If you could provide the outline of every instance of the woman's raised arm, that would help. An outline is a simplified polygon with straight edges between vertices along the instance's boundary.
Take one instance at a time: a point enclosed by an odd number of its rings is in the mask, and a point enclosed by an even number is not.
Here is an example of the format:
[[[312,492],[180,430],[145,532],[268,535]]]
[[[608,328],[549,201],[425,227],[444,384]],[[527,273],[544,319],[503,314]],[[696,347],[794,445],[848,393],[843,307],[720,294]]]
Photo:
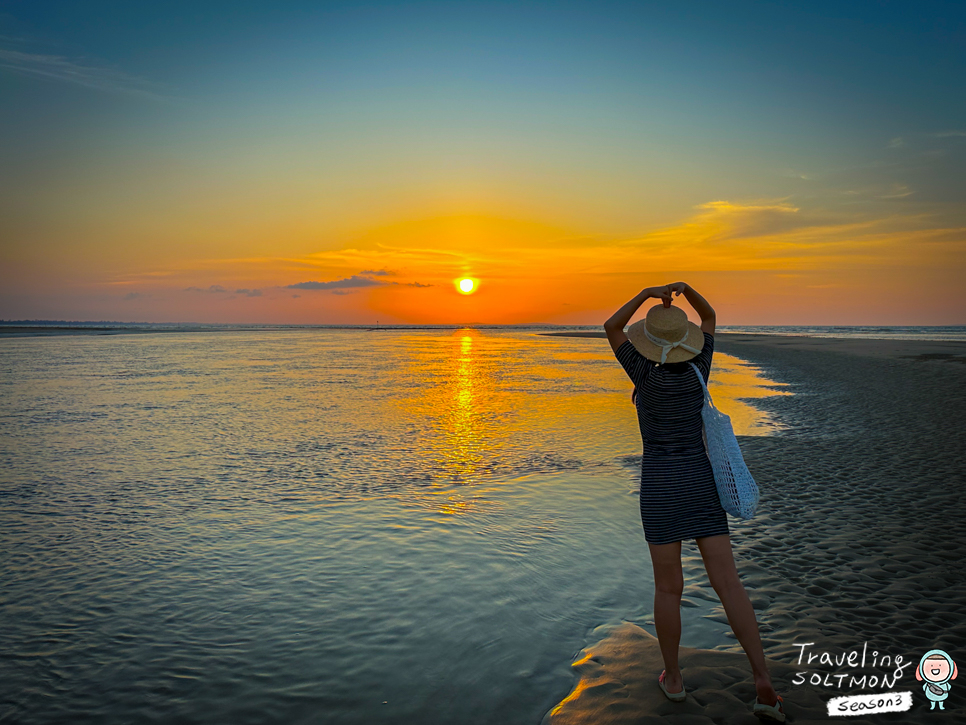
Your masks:
[[[613,314],[604,324],[604,328],[614,353],[628,339],[623,329],[637,310],[648,299],[653,297],[662,299],[666,308],[672,303],[671,292],[668,286],[645,288]]]
[[[703,297],[689,285],[683,282],[679,282],[668,285],[668,290],[678,296],[683,293],[688,301],[700,317],[702,322],[699,328],[703,331],[713,335],[715,331],[716,315],[715,311]]]

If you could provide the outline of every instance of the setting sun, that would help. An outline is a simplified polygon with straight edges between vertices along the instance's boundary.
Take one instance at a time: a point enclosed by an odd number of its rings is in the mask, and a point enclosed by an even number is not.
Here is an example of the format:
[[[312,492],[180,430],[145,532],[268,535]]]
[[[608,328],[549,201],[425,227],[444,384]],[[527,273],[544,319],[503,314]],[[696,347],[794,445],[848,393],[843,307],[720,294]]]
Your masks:
[[[476,281],[470,278],[463,278],[457,281],[458,290],[463,294],[472,294],[475,290],[477,286]]]

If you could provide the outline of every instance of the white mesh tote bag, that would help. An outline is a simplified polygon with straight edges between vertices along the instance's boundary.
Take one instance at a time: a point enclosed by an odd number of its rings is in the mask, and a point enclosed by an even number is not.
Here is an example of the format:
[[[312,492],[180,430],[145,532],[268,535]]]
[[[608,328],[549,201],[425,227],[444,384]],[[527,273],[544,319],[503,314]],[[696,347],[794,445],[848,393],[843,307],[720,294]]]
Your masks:
[[[699,378],[704,394],[704,402],[702,413],[705,443],[709,459],[711,463],[721,505],[728,514],[741,519],[752,519],[759,500],[759,490],[744,461],[729,417],[718,410],[714,405],[700,370],[694,363],[689,363]]]

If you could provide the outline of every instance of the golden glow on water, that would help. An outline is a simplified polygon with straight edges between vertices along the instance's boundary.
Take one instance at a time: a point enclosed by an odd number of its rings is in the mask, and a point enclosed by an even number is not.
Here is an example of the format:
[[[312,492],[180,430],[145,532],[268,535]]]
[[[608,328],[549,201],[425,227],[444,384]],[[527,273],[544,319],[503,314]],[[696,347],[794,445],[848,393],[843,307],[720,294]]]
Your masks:
[[[557,716],[564,708],[567,703],[575,701],[579,699],[584,691],[591,686],[592,682],[589,678],[581,678],[574,687],[570,694],[553,708],[550,713],[551,716]],[[573,663],[573,667],[586,662],[589,656],[578,662]]]
[[[550,715],[557,716],[564,708],[566,704],[578,700],[586,689],[591,687],[595,683],[592,677],[582,676],[575,685],[572,691],[551,710]],[[582,656],[571,664],[572,668],[578,668],[589,663],[597,653],[589,648],[585,648]]]
[[[486,423],[494,401],[490,393],[491,377],[485,370],[476,347],[479,333],[475,330],[465,329],[443,337],[410,336],[400,340],[408,346],[409,364],[407,375],[427,383],[417,386],[412,396],[400,402],[406,418],[425,418],[430,424],[419,430],[414,446],[426,457],[427,478],[434,482],[451,481],[466,482],[478,478],[485,468],[484,460],[488,458],[499,433]],[[451,515],[465,513],[472,508],[474,499],[468,489],[464,495],[460,487],[434,490],[433,507],[438,512]]]
[[[522,472],[577,469],[588,464],[619,465],[611,462],[640,453],[640,435],[630,393],[631,385],[608,348],[595,342],[510,335],[467,328],[448,333],[407,335],[396,338],[400,353],[399,379],[410,381],[405,395],[395,401],[397,420],[422,423],[413,428],[412,449],[420,451],[422,480],[433,485],[424,500],[431,510],[446,515],[463,515],[487,504],[479,497],[480,489],[462,484],[484,482],[513,460]],[[766,436],[783,429],[773,416],[752,406],[747,400],[789,394],[752,364],[723,353],[715,353],[710,389],[717,406],[731,418],[736,435]]]
[[[789,391],[777,389],[787,385],[766,378],[759,368],[748,362],[724,353],[714,352],[709,390],[716,406],[724,413],[730,416],[735,434],[749,436],[766,436],[784,428],[771,414],[756,408],[744,400],[791,395]]]
[[[449,418],[451,425],[446,436],[447,445],[444,449],[443,467],[448,473],[463,477],[470,476],[477,471],[486,446],[481,437],[481,431],[474,408],[475,390],[480,376],[473,354],[473,337],[465,333],[460,338],[455,360],[455,375],[450,394]]]

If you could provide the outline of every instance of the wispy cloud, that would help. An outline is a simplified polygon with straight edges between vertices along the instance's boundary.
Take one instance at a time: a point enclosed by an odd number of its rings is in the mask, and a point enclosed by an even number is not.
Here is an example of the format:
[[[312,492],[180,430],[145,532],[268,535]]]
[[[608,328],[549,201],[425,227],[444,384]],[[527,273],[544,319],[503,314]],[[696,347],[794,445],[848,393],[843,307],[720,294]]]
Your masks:
[[[769,200],[744,203],[734,203],[727,201],[712,201],[698,206],[699,213],[692,223],[704,230],[707,241],[723,241],[736,238],[749,238],[765,236],[779,232],[813,225],[817,221],[809,214],[803,214],[799,208],[782,200],[773,201]]]
[[[353,274],[351,277],[326,282],[310,281],[289,285],[285,288],[292,289],[319,290],[340,290],[365,287],[390,285],[418,287],[423,288],[435,285],[421,283],[417,281],[404,283],[394,281],[390,282]],[[378,274],[370,271],[365,271],[361,274]],[[385,269],[380,271],[385,273]]]
[[[191,292],[210,293],[227,293],[229,290],[220,285],[212,285],[207,288],[201,288],[193,286],[187,288],[183,291]]]
[[[906,145],[904,139],[901,137],[896,137],[891,139],[887,146],[889,148],[900,148]]]
[[[361,270],[360,275],[381,276],[391,276],[396,274],[396,272],[391,270],[383,269],[377,270]]]
[[[288,285],[287,289],[319,290],[338,289],[374,286],[380,285],[385,283],[369,278],[356,275],[353,275],[347,278],[325,282],[315,281],[310,281]]]
[[[849,197],[855,200],[855,203],[867,203],[874,200],[883,200],[904,198],[912,195],[916,192],[907,185],[897,182],[893,182],[888,184],[879,184],[856,188],[843,190],[839,192],[842,196]]]
[[[253,288],[254,289],[245,288],[241,288],[233,290],[228,289],[221,285],[214,284],[204,288],[193,286],[185,288],[183,291],[196,293],[215,294],[226,294],[243,295],[249,297],[260,297],[264,294],[261,289]]]
[[[880,198],[885,199],[905,198],[911,195],[915,192],[906,185],[898,183],[893,183],[889,190],[885,193],[880,195]]]
[[[155,100],[165,100],[170,97],[160,85],[116,69],[87,64],[62,56],[32,53],[6,48],[0,48],[0,68],[18,74],[45,78],[107,92],[138,96]]]
[[[952,131],[938,132],[931,135],[936,138],[962,137],[966,137],[966,131],[960,130],[950,130]]]

